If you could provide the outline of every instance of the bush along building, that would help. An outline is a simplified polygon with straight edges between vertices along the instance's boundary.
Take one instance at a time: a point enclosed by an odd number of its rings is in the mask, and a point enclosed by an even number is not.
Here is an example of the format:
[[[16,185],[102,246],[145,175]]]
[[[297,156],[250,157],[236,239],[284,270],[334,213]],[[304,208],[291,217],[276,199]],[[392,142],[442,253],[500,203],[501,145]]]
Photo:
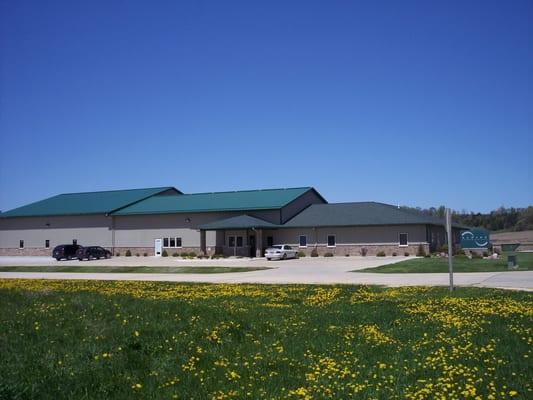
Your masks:
[[[420,248],[427,252],[434,251],[446,242],[444,220],[414,211],[376,202],[328,203],[313,187],[185,194],[173,187],[62,194],[17,208],[0,214],[0,255],[50,255],[53,247],[60,244],[98,245],[110,249],[114,255],[127,253],[157,255],[191,252],[198,254],[255,257],[262,256],[265,248],[274,244],[288,244],[309,255],[313,252],[320,255],[331,253],[338,256],[353,255],[375,255],[380,252],[390,255],[416,254]],[[454,242],[458,239],[462,227],[454,226]]]

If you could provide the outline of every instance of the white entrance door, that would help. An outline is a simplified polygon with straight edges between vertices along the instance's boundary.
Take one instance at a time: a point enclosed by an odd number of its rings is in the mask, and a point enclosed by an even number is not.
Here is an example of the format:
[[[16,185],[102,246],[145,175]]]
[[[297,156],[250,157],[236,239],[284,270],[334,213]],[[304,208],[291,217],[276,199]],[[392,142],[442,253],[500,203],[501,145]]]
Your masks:
[[[154,253],[156,257],[161,257],[162,251],[162,239],[155,239],[155,243],[154,248],[155,246],[155,251]]]

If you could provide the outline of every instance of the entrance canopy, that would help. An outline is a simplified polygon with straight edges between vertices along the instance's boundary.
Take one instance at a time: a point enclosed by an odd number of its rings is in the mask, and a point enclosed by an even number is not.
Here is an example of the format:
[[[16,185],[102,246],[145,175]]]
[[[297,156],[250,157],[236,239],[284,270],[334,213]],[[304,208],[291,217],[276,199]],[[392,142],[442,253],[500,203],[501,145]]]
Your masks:
[[[253,228],[262,229],[275,229],[281,227],[281,225],[274,224],[264,220],[244,214],[238,216],[229,218],[222,220],[216,221],[206,224],[199,226],[199,229],[204,230],[217,230],[240,229],[255,229]]]

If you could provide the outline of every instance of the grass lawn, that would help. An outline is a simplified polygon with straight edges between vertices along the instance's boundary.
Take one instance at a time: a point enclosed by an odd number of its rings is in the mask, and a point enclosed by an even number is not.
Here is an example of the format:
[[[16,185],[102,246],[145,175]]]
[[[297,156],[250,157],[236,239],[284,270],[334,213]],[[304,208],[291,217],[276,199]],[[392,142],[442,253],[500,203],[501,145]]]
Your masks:
[[[377,267],[358,270],[352,272],[398,273],[448,273],[448,260],[445,258],[433,258],[420,258],[412,259],[393,264],[385,265]],[[464,257],[454,257],[453,262],[453,268],[454,272],[478,272],[509,271],[507,267],[507,257],[504,255],[497,260],[471,259]],[[517,253],[517,257],[519,268],[516,270],[533,270],[533,253]]]
[[[172,273],[196,273],[201,274],[222,273],[245,272],[260,270],[271,269],[267,267],[222,267],[210,266],[204,267],[200,266],[188,267],[169,267],[161,266],[157,267],[139,266],[79,266],[67,265],[65,266],[0,266],[0,272],[67,272],[100,273]]]
[[[348,399],[353,398],[400,399],[455,398],[533,398],[533,380],[533,293],[460,287],[451,298],[445,288],[383,288],[359,286],[267,285],[223,285],[114,281],[61,281],[0,279],[0,398],[13,399],[231,399]]]

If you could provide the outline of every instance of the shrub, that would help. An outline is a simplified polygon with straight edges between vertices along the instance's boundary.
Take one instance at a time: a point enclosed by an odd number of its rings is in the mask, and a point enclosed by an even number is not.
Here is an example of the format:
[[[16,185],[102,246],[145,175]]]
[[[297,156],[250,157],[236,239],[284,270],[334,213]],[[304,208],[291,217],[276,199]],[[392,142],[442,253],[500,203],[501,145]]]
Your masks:
[[[188,255],[188,257],[193,258],[194,258],[198,255],[194,252],[190,252]]]
[[[187,252],[183,252],[179,254],[181,255],[180,256],[183,258],[187,258],[189,254]]]
[[[488,257],[488,255],[489,255],[487,251],[483,251],[483,257]]]
[[[378,257],[385,257],[386,255],[384,251],[380,251],[375,255]]]
[[[114,255],[117,257],[120,257],[120,252],[118,252]]]
[[[440,251],[438,252],[448,253],[448,246],[447,244],[443,244],[439,249],[438,251]]]
[[[394,256],[397,256],[397,254],[398,253],[394,252],[393,251],[392,256],[396,257]]]
[[[148,253],[146,252],[142,254],[144,255],[142,256],[147,257],[148,255]]]
[[[177,257],[180,255],[176,252],[175,251],[172,255],[172,257]]]
[[[345,254],[345,257],[350,257],[350,254],[346,253],[348,254]]]
[[[130,257],[132,254],[130,250],[128,249],[125,254],[126,257]]]
[[[429,254],[425,254],[424,256],[425,258],[429,258],[432,256]]]
[[[360,249],[360,253],[362,257],[363,255],[363,257],[367,255],[368,251],[368,249],[364,247]]]
[[[136,257],[140,257],[140,254],[138,253],[136,253]]]
[[[417,255],[419,257],[425,257],[426,255],[426,253],[423,245],[421,243],[418,247],[416,256]]]
[[[318,252],[316,248],[314,248],[311,253],[311,257],[318,257]]]
[[[501,253],[501,249],[499,248],[494,248],[493,252],[497,254],[498,255],[502,254]]]
[[[471,252],[472,259],[481,259],[482,257],[483,256],[479,253],[474,251]]]
[[[406,257],[410,256],[410,253],[408,252],[404,252],[404,256]]]
[[[306,253],[302,251],[299,251],[298,253],[298,257],[306,257]]]
[[[165,250],[163,250],[162,255],[162,257],[168,257],[168,252]]]
[[[326,252],[325,254],[324,252],[324,257],[333,257],[333,254],[330,252]]]

